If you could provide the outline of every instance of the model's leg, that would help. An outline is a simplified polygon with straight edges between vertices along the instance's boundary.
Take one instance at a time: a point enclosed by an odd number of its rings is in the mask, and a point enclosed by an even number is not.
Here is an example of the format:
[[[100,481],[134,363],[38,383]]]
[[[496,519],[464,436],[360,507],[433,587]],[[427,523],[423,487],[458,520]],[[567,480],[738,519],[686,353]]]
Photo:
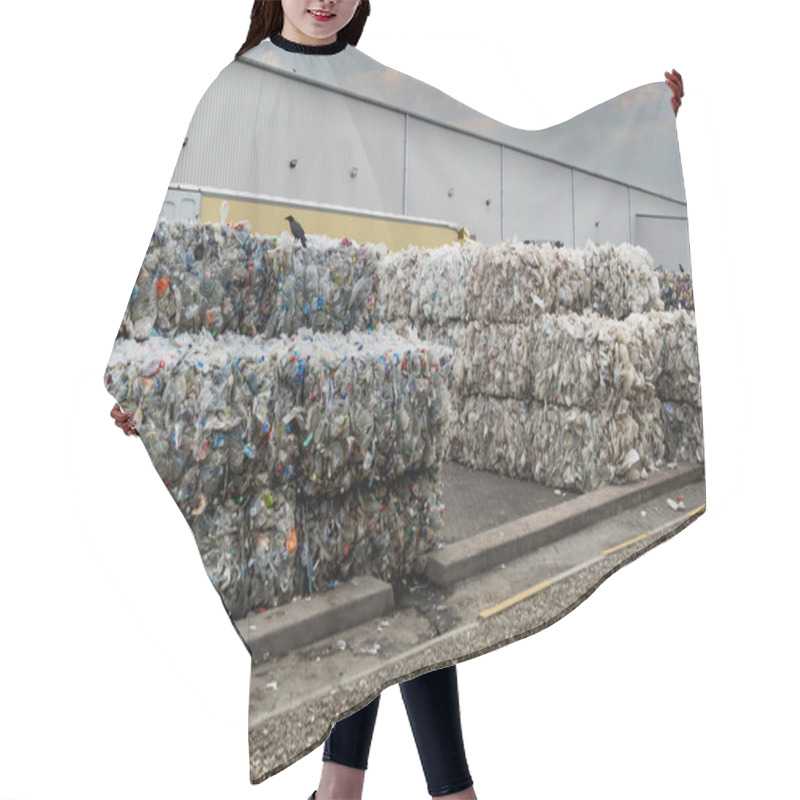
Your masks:
[[[433,797],[464,798],[476,798],[466,758],[461,727],[456,669],[455,665],[423,674],[418,677],[399,684],[425,775],[429,793]]]
[[[322,774],[315,800],[360,800],[362,791],[380,698],[379,694],[372,702],[358,711],[336,723],[324,745]]]

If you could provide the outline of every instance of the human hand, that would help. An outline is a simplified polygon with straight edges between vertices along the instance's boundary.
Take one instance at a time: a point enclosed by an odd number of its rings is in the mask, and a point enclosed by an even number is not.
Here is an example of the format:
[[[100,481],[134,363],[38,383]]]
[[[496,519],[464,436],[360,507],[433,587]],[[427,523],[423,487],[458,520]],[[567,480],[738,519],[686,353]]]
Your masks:
[[[110,413],[110,414],[115,421],[115,424],[124,431],[126,435],[132,435],[139,436],[139,432],[135,429],[133,420],[134,412],[123,412],[119,405],[120,404],[115,404]]]
[[[683,83],[681,75],[674,69],[670,72],[665,72],[666,80],[667,85],[672,89],[673,95],[671,102],[676,117],[681,103],[681,99],[684,94]]]

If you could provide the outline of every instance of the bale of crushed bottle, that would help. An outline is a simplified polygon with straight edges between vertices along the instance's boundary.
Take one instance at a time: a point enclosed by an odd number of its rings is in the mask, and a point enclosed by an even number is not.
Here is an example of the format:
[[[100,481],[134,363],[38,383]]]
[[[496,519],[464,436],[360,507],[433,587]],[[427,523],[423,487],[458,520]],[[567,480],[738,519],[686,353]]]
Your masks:
[[[404,318],[443,325],[450,320],[464,319],[466,313],[465,296],[466,273],[469,269],[472,248],[453,243],[434,248],[422,248],[411,245],[403,250],[389,253],[382,263],[380,300],[382,319],[389,320]]]
[[[467,314],[469,319],[509,322],[525,322],[542,313],[581,312],[590,308],[603,316],[622,320],[631,313],[663,309],[659,286],[650,255],[644,248],[626,243],[616,246],[609,243],[597,245],[588,240],[583,249],[553,247],[549,244],[539,245],[520,243],[514,240],[471,248],[472,260],[467,275]]]
[[[360,484],[335,497],[308,498],[297,492],[280,492],[255,483],[246,498],[228,499],[187,518],[194,534],[208,575],[234,620],[262,608],[272,608],[327,589],[354,576],[371,575],[389,581],[425,572],[426,554],[437,547],[444,514],[443,489],[437,472],[425,470],[399,478],[388,484]]]
[[[385,245],[355,245],[348,240],[334,240],[324,236],[308,236],[309,247],[303,248],[286,231],[277,237],[252,235],[247,221],[231,226],[193,221],[159,222],[154,232],[121,324],[120,335],[143,340],[153,332],[164,335],[206,330],[212,333],[233,332],[270,338],[305,327],[316,330],[346,332],[353,329],[367,329],[375,322],[381,258],[387,253]]]
[[[389,331],[378,331],[367,335],[354,331],[343,337],[301,331],[293,342],[293,355],[306,365],[301,410],[296,419],[298,441],[302,448],[302,470],[298,470],[298,483],[310,495],[347,491],[352,485],[367,480],[388,482],[414,470],[438,468],[441,463],[448,434],[447,426],[450,414],[447,377],[452,361],[452,350],[433,342],[403,337]]]
[[[614,413],[527,401],[473,395],[464,397],[462,409],[454,426],[454,437],[459,444],[451,444],[448,455],[467,466],[517,478],[530,479],[558,488],[582,492],[591,491],[606,483],[622,483],[640,480],[663,462],[664,449],[660,402],[654,397],[633,405],[623,401]]]
[[[537,451],[541,443],[529,426],[529,402],[515,399],[503,399],[485,395],[464,395],[460,396],[452,426],[452,433],[447,452],[447,458],[477,470],[488,471],[514,478],[529,479],[533,477],[533,466]]]
[[[156,336],[145,342],[117,339],[106,374],[107,387],[125,410],[136,410],[137,426],[161,476],[182,481],[191,463],[216,463],[216,474],[248,475],[257,467],[271,475],[271,487],[301,486],[308,495],[341,493],[363,480],[390,481],[414,469],[439,467],[443,456],[450,413],[446,378],[453,352],[433,343],[407,339],[388,333],[324,334],[303,329],[294,337],[264,340],[230,334],[182,334],[171,340]]]
[[[196,516],[188,515],[187,520],[192,530],[208,576],[220,595],[228,613],[235,619],[245,617],[248,613],[290,602],[295,595],[302,594],[304,576],[297,566],[295,506],[293,494],[269,489],[255,483],[246,496],[216,501],[195,510]]]
[[[702,409],[698,406],[688,403],[683,403],[666,400],[661,402],[661,416],[664,435],[665,459],[669,462],[683,461],[696,462],[704,462],[704,448],[702,414]]]
[[[352,566],[323,565],[314,582],[314,567],[324,549],[315,536],[321,520],[335,508],[343,543],[353,547],[357,575],[378,569],[385,578],[419,568],[423,554],[434,545],[441,515],[438,473],[448,436],[449,403],[442,366],[450,354],[428,343],[419,344],[392,336],[321,334],[302,329],[293,343],[288,337],[264,342],[237,335],[181,334],[173,340],[155,336],[144,342],[118,339],[107,368],[106,387],[125,410],[135,410],[138,431],[155,467],[192,529],[208,573],[232,616],[282,603],[348,575]],[[378,533],[363,517],[365,501],[369,509],[381,508]],[[402,527],[404,536],[389,542],[393,525]],[[373,531],[369,547],[359,538],[365,530]]]
[[[660,284],[661,296],[665,310],[682,309],[689,311],[695,311],[693,291],[692,273],[668,270],[659,267],[655,270]]]
[[[460,359],[455,362],[454,370],[463,369],[461,389],[466,393],[524,400],[530,396],[531,390],[533,346],[533,336],[532,325],[518,324],[489,323],[475,320],[467,323],[459,350]]]
[[[537,310],[544,311],[552,310],[554,292],[547,275],[547,261],[543,248],[514,241],[501,241],[491,245],[482,244],[469,250],[470,267],[466,274],[466,311],[468,320],[496,321],[520,323],[528,322]]]
[[[590,310],[580,314],[545,314],[534,322],[530,364],[532,395],[539,401],[596,410],[602,409],[611,412],[625,399],[635,403],[637,395],[644,395],[651,399],[655,396],[655,384],[661,364],[661,340],[650,315],[634,314],[621,321],[605,318]]]
[[[650,254],[642,247],[628,243],[598,245],[589,240],[581,251],[584,269],[590,282],[590,307],[603,316],[622,320],[630,314],[653,310],[663,310],[660,287]]]
[[[423,470],[407,474],[389,483],[361,483],[342,495],[309,499],[298,492],[298,521],[303,539],[303,562],[308,586],[317,591],[335,582],[361,575],[373,575],[390,582],[413,573],[424,573],[427,553],[436,548],[443,522],[444,508],[443,488],[437,470]]]
[[[541,445],[537,455],[533,477],[538,482],[582,492],[592,491],[607,483],[630,483],[646,478],[650,471],[661,464],[664,456],[663,433],[660,417],[660,402],[655,398],[625,407],[625,400],[614,415],[602,411],[592,412],[583,409],[532,403],[530,418],[532,427],[539,432]]]
[[[701,405],[701,394],[695,313],[681,309],[652,314],[652,319],[658,336],[661,340],[661,361],[656,386],[659,397],[692,404],[698,407]]]

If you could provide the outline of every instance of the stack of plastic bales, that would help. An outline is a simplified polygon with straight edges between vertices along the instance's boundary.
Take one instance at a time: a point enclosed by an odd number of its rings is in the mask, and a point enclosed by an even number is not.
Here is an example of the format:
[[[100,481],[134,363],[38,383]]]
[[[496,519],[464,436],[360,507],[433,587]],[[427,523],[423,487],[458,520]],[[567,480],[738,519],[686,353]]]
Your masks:
[[[442,260],[462,265],[422,292],[415,308],[424,308],[428,296],[460,296],[462,280],[465,296],[463,319],[450,315],[443,333],[414,308],[416,285],[411,275],[423,258],[406,261],[389,254],[391,267],[383,277],[383,291],[398,293],[400,285],[412,293],[405,319],[391,322],[397,330],[420,330],[424,336],[449,342],[455,351],[450,387],[453,400],[453,431],[446,457],[479,469],[581,491],[589,491],[605,483],[639,480],[676,452],[680,458],[702,458],[699,406],[694,406],[695,416],[681,407],[668,441],[666,437],[667,412],[684,394],[674,386],[697,374],[696,352],[691,360],[693,317],[680,318],[664,312],[659,283],[648,252],[631,244],[598,246],[589,241],[583,250],[511,242],[462,247],[460,260],[448,253]],[[664,343],[673,338],[686,350],[680,365],[664,356]],[[428,251],[423,260],[438,262],[436,251]],[[666,406],[659,395],[671,398]]]
[[[438,473],[444,454],[450,409],[446,385],[453,354],[448,348],[369,328],[376,303],[379,249],[310,240],[308,250],[275,239],[250,236],[246,224],[236,229],[198,223],[160,223],[143,265],[120,333],[106,371],[107,390],[134,416],[143,442],[157,470],[191,526],[207,570],[231,616],[238,619],[251,610],[281,604],[355,574],[373,574],[390,580],[424,567],[425,554],[436,545],[444,511]],[[326,312],[310,314],[316,330],[301,325],[313,308]],[[191,276],[185,266],[189,257],[196,268]],[[247,294],[256,282],[259,286],[253,299]]]

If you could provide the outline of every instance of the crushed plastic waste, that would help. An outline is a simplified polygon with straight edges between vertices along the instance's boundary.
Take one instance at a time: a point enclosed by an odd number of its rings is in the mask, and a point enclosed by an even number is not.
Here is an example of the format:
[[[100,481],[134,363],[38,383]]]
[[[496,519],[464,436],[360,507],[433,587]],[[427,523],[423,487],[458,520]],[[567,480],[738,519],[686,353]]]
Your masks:
[[[249,223],[243,222],[234,227],[196,221],[159,222],[153,234],[122,322],[120,335],[141,340],[150,336],[152,331],[165,335],[206,330],[217,335],[225,331],[272,337],[306,327],[314,330],[347,332],[354,329],[368,330],[376,320],[375,309],[381,261],[387,251],[385,245],[359,245],[322,236],[309,237],[309,248],[295,247],[295,238],[285,231],[278,237],[251,235]]]
[[[597,245],[588,240],[583,250],[504,241],[467,250],[473,260],[467,276],[467,311],[469,319],[499,322],[527,322],[536,311],[559,313],[592,309],[603,316],[622,320],[630,313],[663,309],[658,280],[652,267],[652,259],[644,248],[629,244],[615,246],[611,244]]]
[[[449,268],[438,273],[449,284],[440,296],[460,297],[452,283],[465,281],[465,316],[457,318],[458,304],[450,302],[445,313],[430,315],[416,296],[406,305],[395,303],[389,316],[392,330],[450,346],[455,357],[448,376],[453,422],[445,459],[517,478],[531,478],[562,489],[589,491],[607,482],[639,481],[662,463],[665,456],[702,459],[700,419],[699,376],[693,313],[664,310],[659,282],[650,256],[642,247],[586,244],[584,250],[510,242],[462,247],[463,259],[456,259],[448,246],[444,259]],[[382,282],[382,290],[416,291],[417,283],[402,271],[417,273],[421,259],[431,257],[415,249],[413,257],[388,256],[393,275]],[[693,410],[669,419],[671,437],[665,442],[664,398],[693,402]],[[405,306],[408,318],[396,317]],[[437,295],[433,284],[425,296]]]
[[[660,293],[665,310],[682,309],[689,311],[694,311],[693,283],[691,274],[687,272],[665,270],[659,267],[656,271],[661,289]]]
[[[117,339],[107,372],[107,388],[124,405],[143,410],[139,433],[152,461],[193,530],[209,576],[234,615],[261,606],[269,607],[355,574],[377,574],[388,579],[420,568],[423,553],[435,546],[443,512],[437,470],[444,456],[449,406],[445,378],[452,353],[448,349],[386,333],[321,334],[301,329],[296,336],[266,340],[227,333],[214,337],[207,332],[152,338],[144,342]],[[156,378],[143,378],[140,369],[156,360],[163,364]]]
[[[666,462],[703,461],[702,422],[694,313],[683,308],[665,310],[664,283],[644,248],[588,242],[583,249],[505,242],[386,251],[386,247],[308,235],[308,248],[299,247],[291,236],[252,236],[247,222],[232,226],[194,222],[160,222],[137,278],[106,373],[106,387],[126,411],[134,411],[142,442],[195,535],[207,571],[233,618],[285,603],[365,573],[391,580],[424,570],[428,552],[446,546],[439,537],[446,505],[438,471],[445,460],[549,485],[557,490],[591,491],[604,483],[638,481]]]

